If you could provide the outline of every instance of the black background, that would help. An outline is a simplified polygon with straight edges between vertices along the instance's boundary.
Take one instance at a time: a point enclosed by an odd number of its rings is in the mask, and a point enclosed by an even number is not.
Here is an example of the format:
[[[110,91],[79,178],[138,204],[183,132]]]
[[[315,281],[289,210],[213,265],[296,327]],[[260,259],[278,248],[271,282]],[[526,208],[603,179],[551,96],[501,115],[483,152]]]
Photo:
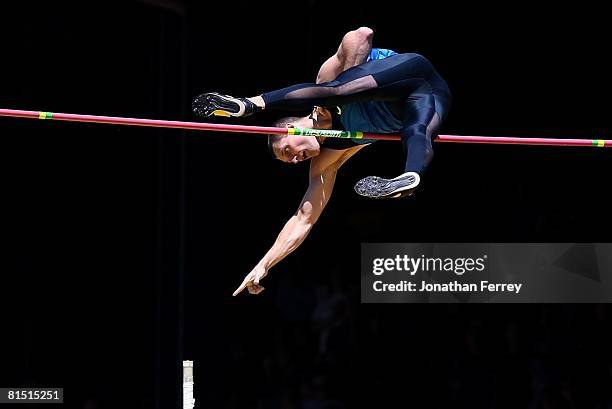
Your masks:
[[[180,401],[181,359],[196,360],[196,399],[201,408],[307,408],[382,407],[400,400],[400,407],[541,408],[608,408],[612,369],[609,307],[605,305],[519,305],[513,306],[359,305],[359,254],[361,242],[550,242],[610,241],[610,151],[602,149],[439,144],[419,195],[404,201],[368,201],[354,195],[352,185],[364,175],[396,176],[403,168],[402,152],[394,142],[381,142],[361,152],[340,170],[332,200],[306,242],[270,273],[261,296],[230,297],[233,290],[265,253],[298,204],[307,186],[307,164],[291,166],[270,159],[261,136],[190,132],[1,118],[3,231],[2,282],[2,347],[0,386],[64,386],[67,407],[173,407]],[[455,8],[386,2],[326,2],[314,0],[294,3],[232,2],[123,2],[28,4],[3,8],[1,29],[0,106],[6,108],[168,119],[193,120],[189,108],[192,97],[207,90],[249,96],[293,83],[313,81],[320,64],[335,51],[344,33],[365,24],[375,30],[374,46],[425,54],[448,82],[455,100],[441,133],[476,135],[597,138],[612,139],[609,117],[606,13],[595,8],[506,4]],[[262,125],[270,116],[233,121]]]

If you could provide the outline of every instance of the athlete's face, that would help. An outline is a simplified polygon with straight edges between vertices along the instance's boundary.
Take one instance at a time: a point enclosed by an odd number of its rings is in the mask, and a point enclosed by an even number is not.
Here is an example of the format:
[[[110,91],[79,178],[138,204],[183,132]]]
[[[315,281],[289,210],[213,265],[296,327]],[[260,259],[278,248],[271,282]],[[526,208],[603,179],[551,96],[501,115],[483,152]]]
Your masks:
[[[319,155],[320,151],[320,147],[319,143],[315,137],[307,136],[291,135],[283,138],[278,142],[274,148],[276,157],[285,162],[295,164]]]
[[[294,164],[302,161],[307,160],[320,154],[320,144],[316,137],[308,136],[303,136],[291,135],[280,139],[280,141],[274,144],[273,149],[276,157],[285,162]],[[319,107],[315,107],[310,115],[295,120],[285,125],[288,127],[294,128],[325,129],[331,129],[332,121],[331,113],[327,109]]]
[[[285,162],[295,164],[319,155],[320,151],[320,145],[316,137],[309,136],[289,135],[279,140],[273,148],[277,158]],[[312,114],[306,117],[300,118],[286,125],[289,128],[308,128],[312,129],[316,127],[316,122]]]

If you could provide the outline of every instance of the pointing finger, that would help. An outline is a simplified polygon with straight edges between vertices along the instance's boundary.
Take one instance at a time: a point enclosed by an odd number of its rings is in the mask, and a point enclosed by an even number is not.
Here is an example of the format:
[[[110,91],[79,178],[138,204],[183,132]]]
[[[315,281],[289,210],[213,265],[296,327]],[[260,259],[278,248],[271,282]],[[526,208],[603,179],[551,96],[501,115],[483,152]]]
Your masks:
[[[241,285],[234,291],[233,296],[235,296],[237,295],[244,290],[245,287],[251,282],[251,278],[249,274],[243,281]]]

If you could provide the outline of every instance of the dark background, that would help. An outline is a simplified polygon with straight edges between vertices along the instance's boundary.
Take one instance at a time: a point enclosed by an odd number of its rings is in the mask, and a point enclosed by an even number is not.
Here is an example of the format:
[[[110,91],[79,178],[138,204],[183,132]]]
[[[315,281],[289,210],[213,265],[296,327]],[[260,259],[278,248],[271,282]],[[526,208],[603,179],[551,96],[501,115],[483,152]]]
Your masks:
[[[195,359],[197,404],[202,408],[263,408],[302,409],[370,407],[467,408],[610,408],[612,314],[608,305],[359,305],[359,254],[361,242],[550,242],[610,242],[610,152],[603,149],[440,144],[419,195],[403,201],[368,201],[355,196],[351,186],[365,175],[396,176],[403,168],[402,152],[394,142],[381,142],[361,152],[341,169],[332,201],[306,241],[265,279],[266,291],[260,296],[230,297],[233,290],[265,253],[307,188],[307,165],[289,166],[268,157],[263,137],[0,118],[4,252],[1,266],[2,314],[0,386],[64,386],[67,408],[170,408],[180,403],[181,359]],[[344,33],[365,24],[375,30],[374,46],[425,54],[449,83],[455,101],[442,133],[505,136],[612,138],[609,116],[608,45],[605,12],[591,8],[493,4],[476,8],[421,7],[393,2],[326,2],[313,0],[293,3],[144,1],[3,5],[1,31],[0,106],[6,108],[167,119],[193,120],[189,108],[192,97],[208,90],[248,96],[296,82],[313,81],[320,64],[335,51]],[[271,118],[265,116],[232,122],[259,125]]]

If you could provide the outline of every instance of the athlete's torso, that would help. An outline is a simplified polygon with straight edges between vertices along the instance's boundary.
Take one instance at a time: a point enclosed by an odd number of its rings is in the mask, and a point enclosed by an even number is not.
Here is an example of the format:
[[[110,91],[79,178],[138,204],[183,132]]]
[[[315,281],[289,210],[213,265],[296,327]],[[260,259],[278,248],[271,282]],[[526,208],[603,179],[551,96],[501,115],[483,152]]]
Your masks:
[[[340,129],[376,133],[390,133],[397,132],[402,128],[402,123],[384,101],[364,101],[343,105],[337,108],[336,112],[332,112],[333,120],[333,129]],[[374,142],[374,140],[360,140],[329,138],[323,144],[324,148],[337,149],[345,149],[356,145],[367,144]],[[387,49],[373,48],[367,57],[365,62],[387,58],[397,54],[397,52]]]
[[[364,101],[362,102],[356,102],[340,106],[341,111],[340,120],[345,130],[355,130],[364,132],[381,133],[391,133],[399,131],[402,126],[402,122],[393,113],[384,101]],[[386,49],[373,48],[367,58],[366,62],[373,60],[381,60],[398,54],[395,51]]]

